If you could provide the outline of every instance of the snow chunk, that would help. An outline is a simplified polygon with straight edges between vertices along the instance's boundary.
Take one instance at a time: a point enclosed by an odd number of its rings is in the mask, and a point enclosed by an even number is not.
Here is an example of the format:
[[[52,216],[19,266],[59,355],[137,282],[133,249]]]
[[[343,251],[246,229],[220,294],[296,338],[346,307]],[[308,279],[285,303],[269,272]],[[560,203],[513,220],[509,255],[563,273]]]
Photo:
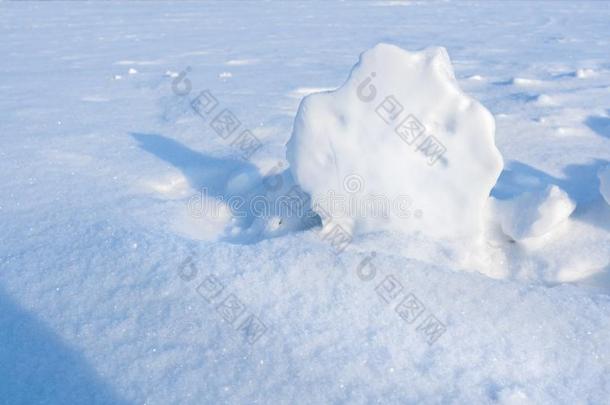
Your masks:
[[[542,106],[555,106],[558,104],[552,97],[545,94],[541,94],[537,96],[536,95],[535,102],[536,104]]]
[[[512,79],[512,81],[511,81],[513,85],[523,87],[538,86],[542,84],[542,81],[536,79],[522,78],[517,77]]]
[[[610,204],[610,165],[600,170],[598,174],[600,181],[600,192],[608,204]]]
[[[586,68],[576,69],[575,75],[577,78],[582,79],[589,78],[595,76],[596,74],[595,70]]]
[[[530,238],[539,237],[549,233],[559,224],[571,215],[576,205],[565,192],[555,185],[549,185],[546,189],[527,192],[509,200],[499,200],[495,201],[496,214],[503,232],[514,240],[519,241]]]
[[[482,227],[481,213],[503,166],[502,158],[494,143],[495,122],[488,110],[460,90],[445,48],[429,48],[419,52],[408,52],[394,45],[380,44],[361,55],[345,84],[337,90],[309,95],[302,100],[287,147],[287,156],[293,175],[302,188],[311,195],[314,208],[321,216],[324,225],[337,224],[352,232],[392,229],[407,233],[418,232],[434,237],[467,238],[479,235]],[[336,202],[356,202],[343,212],[337,213]],[[381,211],[369,200],[380,198],[387,209]],[[411,215],[410,208],[420,208],[420,215]]]

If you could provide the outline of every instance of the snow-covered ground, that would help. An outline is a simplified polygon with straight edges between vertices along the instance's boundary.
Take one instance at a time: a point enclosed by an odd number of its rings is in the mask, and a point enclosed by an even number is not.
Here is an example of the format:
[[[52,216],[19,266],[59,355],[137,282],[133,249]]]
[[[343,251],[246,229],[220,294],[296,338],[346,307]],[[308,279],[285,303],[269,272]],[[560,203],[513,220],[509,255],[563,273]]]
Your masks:
[[[154,3],[0,2],[0,404],[50,403],[200,404],[241,403],[607,403],[610,396],[610,207],[599,190],[608,195],[610,148],[610,2],[401,2],[397,1]],[[250,202],[260,193],[276,197],[294,185],[285,150],[302,97],[342,86],[361,53],[383,41],[413,52],[433,45],[446,47],[460,88],[487,108],[496,120],[495,142],[504,160],[504,170],[491,194],[482,244],[477,246],[391,231],[361,232],[339,247],[320,228],[319,217],[306,224],[281,222],[274,211],[260,219],[249,210],[242,219],[231,214],[235,197]],[[212,121],[217,112],[226,109],[241,123],[236,133],[216,133]],[[250,155],[238,136],[246,129],[262,146]],[[413,200],[413,221],[436,208]],[[214,114],[205,113],[210,102],[217,103]]]

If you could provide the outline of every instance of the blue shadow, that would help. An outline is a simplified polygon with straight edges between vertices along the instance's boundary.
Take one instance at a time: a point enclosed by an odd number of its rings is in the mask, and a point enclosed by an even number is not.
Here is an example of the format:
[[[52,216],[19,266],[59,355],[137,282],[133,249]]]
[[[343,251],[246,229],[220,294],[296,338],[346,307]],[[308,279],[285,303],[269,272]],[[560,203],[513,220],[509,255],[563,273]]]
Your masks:
[[[491,195],[499,199],[508,199],[524,192],[541,189],[550,184],[556,185],[565,190],[572,199],[578,203],[588,203],[600,197],[599,188],[598,169],[608,164],[608,160],[596,159],[586,164],[570,164],[563,169],[565,175],[561,178],[550,175],[532,166],[516,161],[508,162],[491,193]]]
[[[599,135],[606,138],[610,138],[610,118],[606,117],[598,116],[589,116],[585,121],[585,123],[588,127]]]
[[[191,149],[177,141],[158,134],[131,133],[132,137],[138,142],[140,148],[167,162],[181,171],[194,189],[199,190],[204,187],[212,196],[219,197],[225,195],[228,182],[234,176],[240,173],[247,173],[258,177],[258,170],[251,164],[242,160],[223,158],[217,158],[205,155]]]
[[[296,215],[286,216],[277,202],[297,186],[290,171],[285,168],[266,175],[261,175],[256,167],[247,161],[227,158],[215,158],[193,150],[179,142],[158,134],[132,133],[130,135],[137,141],[140,148],[179,169],[188,180],[192,188],[199,191],[205,190],[206,196],[226,202],[239,200],[243,202],[238,210],[233,204],[229,204],[237,224],[248,231],[236,236],[226,236],[221,240],[237,244],[247,244],[256,243],[272,235],[276,237],[291,232],[305,230],[321,224],[319,217],[307,218]],[[259,228],[262,217],[282,217],[283,227],[265,236],[265,230]],[[262,216],[255,213],[256,203],[260,202],[261,197],[268,201],[269,210]],[[240,186],[234,179],[241,178],[245,182]],[[305,211],[311,209],[308,202],[303,206]]]
[[[26,311],[14,303],[0,287],[0,403],[7,404],[127,404],[127,402],[118,397],[108,385],[104,383],[80,353],[69,347],[50,329]]]

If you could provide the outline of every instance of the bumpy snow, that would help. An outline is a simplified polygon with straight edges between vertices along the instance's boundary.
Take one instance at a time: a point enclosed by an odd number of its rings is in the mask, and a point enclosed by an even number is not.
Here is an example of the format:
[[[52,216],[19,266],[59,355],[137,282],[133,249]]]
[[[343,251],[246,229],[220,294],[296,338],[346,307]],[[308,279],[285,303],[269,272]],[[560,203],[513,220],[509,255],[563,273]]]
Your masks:
[[[308,95],[301,102],[287,150],[287,157],[294,177],[301,187],[312,196],[314,210],[319,213],[325,225],[338,223],[351,233],[388,229],[400,230],[407,234],[420,232],[426,235],[451,238],[476,237],[482,229],[482,212],[489,194],[502,169],[502,158],[494,143],[494,119],[488,110],[460,90],[445,48],[431,48],[418,52],[409,52],[392,45],[380,44],[363,53],[345,83],[338,90]],[[337,203],[342,201],[352,202],[342,210]]]
[[[569,197],[566,192],[554,185],[549,185],[546,189],[542,190],[527,192],[509,200],[496,201],[495,205],[498,219],[504,233],[513,239],[518,241],[542,236],[550,232],[567,218],[577,206]]]

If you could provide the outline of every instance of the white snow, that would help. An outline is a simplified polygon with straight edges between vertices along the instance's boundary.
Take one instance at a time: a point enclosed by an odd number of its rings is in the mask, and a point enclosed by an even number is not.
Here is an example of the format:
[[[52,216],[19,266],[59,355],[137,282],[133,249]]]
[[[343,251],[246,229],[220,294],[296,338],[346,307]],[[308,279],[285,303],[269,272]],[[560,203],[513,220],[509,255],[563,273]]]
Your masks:
[[[287,156],[293,175],[301,187],[312,196],[314,210],[321,215],[324,225],[339,224],[350,233],[392,229],[408,234],[419,232],[433,237],[458,238],[476,238],[482,230],[482,211],[490,192],[502,169],[502,158],[494,143],[494,121],[489,111],[460,90],[445,48],[429,48],[420,52],[409,52],[392,45],[380,44],[363,53],[344,85],[335,91],[312,94],[303,99],[296,117],[292,136],[287,147]],[[366,201],[382,198],[388,201],[386,212],[379,212]],[[355,203],[343,210],[335,208],[337,202],[351,200]],[[415,219],[408,210],[419,209],[423,214]]]
[[[259,62],[257,59],[233,59],[235,60],[230,60],[225,63],[226,65],[231,66],[243,66],[255,64]]]
[[[416,1],[405,3],[375,1],[311,2],[0,2],[0,398],[2,404],[385,404],[450,403],[606,404],[610,395],[610,207],[603,197],[610,160],[610,67],[608,63],[610,7],[604,2]],[[486,107],[496,120],[495,142],[506,163],[490,194],[498,201],[511,201],[554,185],[565,192],[578,207],[544,236],[517,241],[505,235],[489,209],[481,245],[457,245],[422,233],[397,231],[358,232],[340,253],[332,235],[323,234],[318,217],[305,225],[277,210],[257,216],[249,208],[242,217],[230,203],[236,197],[251,203],[257,195],[275,202],[295,186],[285,154],[301,98],[311,93],[340,88],[360,53],[382,42],[417,51],[434,44],[447,48],[460,89]],[[226,108],[241,124],[229,137],[220,137],[210,124]],[[190,103],[207,88],[219,103],[213,113],[199,115]],[[247,158],[236,140],[246,130],[257,136],[263,147]],[[430,212],[413,194],[408,210],[412,224],[425,220]],[[350,188],[376,186],[378,179],[361,175],[345,182]],[[255,316],[267,327],[260,336],[241,327]],[[441,159],[418,174],[424,179],[437,178],[426,173],[445,170]],[[444,156],[450,165],[461,149],[447,146]],[[218,213],[196,209],[205,188],[204,198]],[[388,181],[413,179],[414,173],[396,173]],[[512,78],[536,79],[538,85],[518,85]],[[398,82],[377,75],[375,83],[405,82],[402,73]],[[374,125],[364,110],[358,125]],[[359,151],[363,163],[377,151]],[[231,71],[233,78],[219,81],[219,73]],[[406,155],[414,162],[420,156],[411,148]],[[420,95],[408,95],[413,106]]]
[[[545,94],[541,94],[536,97],[536,103],[541,106],[555,106],[558,104],[552,97]]]
[[[521,78],[517,77],[512,79],[512,84],[513,84],[517,86],[526,87],[539,86],[543,84],[540,80],[525,78]]]
[[[473,75],[469,77],[468,76],[468,80],[478,81],[482,81],[486,79],[480,75]]]
[[[551,232],[574,211],[576,205],[569,197],[566,192],[554,185],[549,185],[546,189],[542,190],[527,192],[508,200],[494,201],[497,217],[504,233],[516,241],[543,236]]]
[[[596,74],[595,70],[586,68],[580,68],[582,69],[577,69],[576,73],[576,77],[582,79],[589,78],[595,76]]]
[[[335,88],[331,87],[299,87],[291,92],[290,94],[291,96],[300,100],[305,96],[310,94],[335,90]]]

